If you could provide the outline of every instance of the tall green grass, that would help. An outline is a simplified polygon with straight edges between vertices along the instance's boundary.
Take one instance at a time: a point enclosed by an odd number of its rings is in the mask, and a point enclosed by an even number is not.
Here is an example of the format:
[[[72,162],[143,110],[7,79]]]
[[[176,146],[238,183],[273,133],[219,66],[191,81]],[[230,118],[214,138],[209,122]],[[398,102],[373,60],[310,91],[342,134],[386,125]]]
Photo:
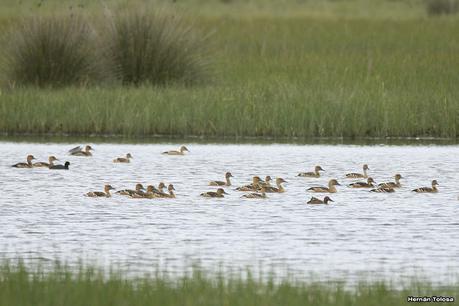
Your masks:
[[[163,85],[173,83],[179,83],[189,85],[204,82],[209,71],[209,42],[203,35],[199,33],[177,13],[170,13],[161,8],[153,11],[132,10],[127,12],[116,12],[107,17],[108,25],[102,41],[108,50],[108,56],[111,60],[118,77],[123,84],[139,85],[144,84]]]
[[[264,306],[276,305],[290,306],[299,305],[303,306],[314,305],[328,306],[335,305],[343,306],[348,305],[362,306],[375,305],[406,305],[407,296],[452,296],[457,298],[459,291],[458,283],[447,286],[435,286],[425,281],[412,282],[397,287],[388,281],[362,281],[355,285],[349,285],[342,282],[299,281],[288,278],[283,280],[276,280],[271,277],[255,278],[249,273],[239,276],[228,276],[224,274],[210,275],[197,268],[184,276],[174,277],[162,272],[149,276],[134,278],[126,278],[122,273],[115,271],[108,273],[92,267],[83,267],[73,270],[57,264],[51,271],[44,272],[24,265],[3,264],[0,268],[0,305],[31,305],[42,306],[65,305],[120,306],[125,305],[138,306],[158,305],[162,306],[225,305],[235,306],[239,305]]]
[[[93,50],[98,50],[95,43],[97,39],[95,32],[86,19],[81,16],[72,14],[59,16],[39,16],[23,20],[15,25],[3,39],[1,53],[2,62],[0,65],[3,82],[12,87],[21,86],[58,87],[73,85],[85,85],[91,83],[103,81],[106,77],[108,71],[103,63],[103,57]]]

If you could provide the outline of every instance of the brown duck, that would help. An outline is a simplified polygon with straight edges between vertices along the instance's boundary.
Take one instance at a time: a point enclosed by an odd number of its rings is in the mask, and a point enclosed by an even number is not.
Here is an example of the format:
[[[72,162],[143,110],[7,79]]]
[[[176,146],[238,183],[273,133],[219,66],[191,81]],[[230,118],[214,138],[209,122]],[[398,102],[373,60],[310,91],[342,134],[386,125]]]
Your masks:
[[[232,172],[226,172],[225,177],[226,181],[213,181],[209,182],[209,186],[231,186],[231,183],[230,178],[233,177],[231,173]]]
[[[33,160],[36,158],[32,155],[28,155],[26,159],[28,161],[25,163],[19,163],[12,165],[12,167],[19,168],[33,168],[32,160]]]
[[[306,177],[319,178],[320,176],[320,171],[326,171],[320,166],[315,166],[314,172],[302,172],[297,175],[297,176],[302,177]]]
[[[110,185],[105,185],[104,188],[104,192],[97,191],[89,192],[86,195],[86,196],[91,197],[111,197],[110,190],[114,190],[114,188]]]
[[[336,187],[334,186],[340,186],[340,185],[336,179],[331,179],[328,184],[328,187],[321,186],[313,187],[312,187],[306,190],[318,193],[336,193],[337,191]]]

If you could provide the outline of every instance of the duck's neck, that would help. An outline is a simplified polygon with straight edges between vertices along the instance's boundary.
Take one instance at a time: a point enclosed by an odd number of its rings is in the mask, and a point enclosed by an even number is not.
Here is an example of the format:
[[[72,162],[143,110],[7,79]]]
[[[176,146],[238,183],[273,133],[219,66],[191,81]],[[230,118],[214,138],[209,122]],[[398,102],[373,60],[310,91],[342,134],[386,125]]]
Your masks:
[[[32,167],[33,163],[32,165],[32,161],[33,160],[29,159],[27,161],[28,166],[31,167]]]
[[[105,191],[107,197],[110,197],[111,196],[110,191],[111,190],[107,189]]]
[[[282,183],[277,183],[277,185],[279,192],[284,192],[284,187],[283,189]]]
[[[333,184],[329,184],[329,191],[333,193],[335,193],[337,191],[335,185]]]
[[[171,198],[175,198],[175,194],[172,189],[171,191],[170,189],[169,193],[169,197]]]
[[[231,186],[231,184],[230,177],[226,177],[226,184],[227,186]]]
[[[432,189],[435,193],[437,190],[437,189],[436,185],[432,185]]]
[[[315,175],[318,177],[320,177],[320,173],[319,170],[315,170]]]
[[[364,178],[367,178],[368,177],[367,173],[367,169],[363,169]]]

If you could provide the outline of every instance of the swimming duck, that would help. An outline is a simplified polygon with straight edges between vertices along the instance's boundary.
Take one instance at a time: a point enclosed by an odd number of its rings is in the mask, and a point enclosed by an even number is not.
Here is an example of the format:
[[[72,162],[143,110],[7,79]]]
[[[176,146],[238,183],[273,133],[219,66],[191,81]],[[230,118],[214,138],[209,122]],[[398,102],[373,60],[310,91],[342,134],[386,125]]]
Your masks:
[[[162,154],[171,155],[185,155],[184,151],[189,152],[189,151],[186,146],[182,146],[178,149],[180,150],[173,150],[162,152]]]
[[[54,165],[53,161],[58,161],[58,159],[54,156],[49,156],[48,161],[48,163],[44,162],[38,162],[33,164],[33,167],[44,167],[48,168]]]
[[[264,181],[260,179],[260,182],[259,183],[261,187],[271,187],[271,183],[270,183],[272,180],[271,176],[267,175],[269,176],[266,176]]]
[[[370,177],[368,177],[367,182],[358,182],[350,184],[349,183],[349,187],[354,188],[370,188],[375,187],[374,185],[375,181]]]
[[[430,187],[423,187],[412,190],[413,192],[422,193],[434,193],[438,192],[438,190],[436,186],[440,186],[439,185],[437,181],[438,180],[433,180],[431,184],[432,185],[431,189]]]
[[[160,197],[153,191],[157,189],[152,185],[148,185],[146,191],[142,190],[136,191],[128,195],[132,198],[148,198],[150,199]]]
[[[19,168],[33,168],[32,160],[33,160],[36,158],[32,155],[28,155],[26,159],[28,161],[25,163],[19,163],[12,165],[12,167]]]
[[[319,178],[320,176],[320,171],[326,171],[320,166],[315,166],[315,168],[314,172],[303,172],[298,174],[297,176],[302,177],[310,177]]]
[[[261,180],[259,176],[255,176],[252,178],[252,182],[251,184],[236,188],[237,191],[257,191],[260,187],[260,182]]]
[[[231,186],[230,176],[231,177],[233,177],[231,173],[230,172],[226,172],[225,176],[226,182],[220,181],[213,181],[209,182],[209,186]]]
[[[91,197],[111,197],[110,190],[114,190],[114,188],[110,185],[105,185],[104,188],[104,192],[96,191],[92,192],[88,192],[86,195],[86,196]]]
[[[282,185],[282,183],[288,183],[282,178],[276,178],[276,186],[278,187],[268,187],[264,186],[266,192],[269,193],[281,193],[285,192],[285,190]]]
[[[246,194],[242,196],[243,198],[258,199],[263,198],[267,198],[266,193],[266,187],[262,187],[259,193],[254,193]]]
[[[170,184],[169,183],[168,188],[169,193],[160,193],[156,194],[160,197],[165,198],[174,198],[176,197],[174,191],[175,189],[173,185],[174,184]]]
[[[306,190],[319,193],[336,193],[337,191],[336,187],[334,186],[340,186],[340,185],[336,179],[331,179],[328,184],[328,188],[322,186],[312,187]]]
[[[347,179],[348,178],[368,178],[367,171],[370,170],[367,164],[364,164],[363,167],[363,174],[359,173],[349,173],[345,175]]]
[[[201,196],[203,197],[214,198],[212,197],[223,198],[224,196],[224,194],[229,194],[225,192],[223,188],[218,188],[216,192],[210,191],[209,192],[201,193]]]
[[[133,158],[131,154],[132,153],[128,153],[127,152],[126,157],[119,157],[113,160],[114,163],[130,163],[130,159],[132,159]]]
[[[403,178],[400,174],[396,174],[394,178],[395,180],[395,182],[391,182],[381,183],[378,185],[379,187],[396,188],[400,188],[401,186],[399,180]]]
[[[86,145],[83,151],[80,146],[74,148],[69,151],[70,155],[77,156],[92,156],[91,150],[94,151],[94,150],[90,145]]]
[[[54,170],[69,170],[69,168],[70,162],[66,161],[64,165],[54,165],[49,167],[49,169]]]
[[[135,190],[129,189],[120,190],[115,193],[121,195],[126,195],[128,196],[133,194],[137,192],[144,191],[145,189],[142,184],[139,183],[135,185]]]
[[[378,188],[370,190],[370,192],[383,193],[391,193],[395,192],[395,189],[391,187],[378,187]]]
[[[328,204],[330,202],[334,202],[330,197],[326,196],[323,200],[321,200],[315,197],[311,197],[311,199],[306,203],[309,204]]]
[[[158,195],[162,194],[164,193],[163,189],[167,186],[162,182],[160,182],[157,189],[153,185],[153,190],[152,192]]]

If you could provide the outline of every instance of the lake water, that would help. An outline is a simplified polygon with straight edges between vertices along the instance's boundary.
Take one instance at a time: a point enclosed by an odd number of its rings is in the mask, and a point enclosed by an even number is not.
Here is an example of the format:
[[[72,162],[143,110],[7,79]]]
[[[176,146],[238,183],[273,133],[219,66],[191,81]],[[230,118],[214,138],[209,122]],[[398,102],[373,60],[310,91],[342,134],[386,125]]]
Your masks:
[[[459,189],[459,146],[387,146],[321,145],[228,145],[186,144],[191,152],[185,156],[164,156],[159,152],[175,148],[176,144],[94,144],[94,156],[89,158],[68,156],[66,152],[76,144],[41,144],[0,142],[0,258],[57,259],[75,262],[81,259],[104,265],[114,264],[132,271],[147,271],[157,264],[167,265],[169,270],[179,270],[198,259],[205,268],[214,269],[220,266],[229,268],[266,267],[278,273],[289,271],[297,276],[315,274],[322,278],[354,277],[368,275],[373,278],[401,279],[421,274],[439,282],[457,278],[459,265]],[[377,182],[392,181],[394,173],[401,173],[403,188],[392,194],[377,194],[338,185],[338,193],[330,195],[335,202],[330,205],[311,206],[305,203],[312,195],[305,190],[310,186],[326,184],[329,178],[337,178],[342,184],[356,181],[343,178],[346,172],[360,172],[364,162],[370,166],[370,174]],[[87,191],[102,190],[104,184],[109,183],[117,189],[130,188],[137,182],[156,185],[161,181],[175,184],[177,199],[132,199],[116,195],[111,198],[94,199],[83,196]],[[270,194],[267,200],[246,200],[233,188],[251,182],[252,175],[282,177],[287,181],[285,194]],[[55,155],[62,161],[71,161],[70,171],[51,171],[47,169],[16,169],[9,166],[24,159],[27,154],[33,154],[40,160],[46,161],[48,155]],[[230,194],[223,199],[203,199],[199,194],[216,188],[207,186],[209,180],[222,180],[226,171],[232,171],[234,186],[225,190]],[[414,188],[429,185],[432,179],[439,180],[439,194],[417,194],[409,191]],[[298,172],[312,170],[315,165],[321,165],[326,171],[320,179],[296,177]],[[130,152],[134,157],[131,164],[113,164],[112,159]]]

